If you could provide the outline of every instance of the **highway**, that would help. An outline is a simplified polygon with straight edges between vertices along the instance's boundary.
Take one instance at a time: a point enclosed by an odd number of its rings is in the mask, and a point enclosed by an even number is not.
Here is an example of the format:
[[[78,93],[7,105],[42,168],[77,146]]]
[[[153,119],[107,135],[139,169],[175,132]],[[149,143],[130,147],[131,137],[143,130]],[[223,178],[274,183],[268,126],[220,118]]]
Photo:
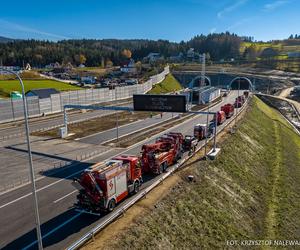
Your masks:
[[[63,114],[60,115],[43,119],[31,119],[29,122],[30,132],[38,131],[42,129],[49,128],[58,127],[63,125]],[[97,111],[93,111],[82,113],[72,113],[68,114],[68,122],[71,123],[83,121],[95,118],[104,116],[115,113],[115,111],[106,110],[99,110]],[[12,126],[0,125],[0,142],[3,137],[11,136],[12,137],[18,137],[20,133],[24,134],[24,122],[17,122],[17,126]],[[114,105],[119,106],[132,107],[132,104],[127,101],[124,101]]]
[[[118,132],[119,137],[127,135],[144,129],[167,121],[171,119],[176,116],[176,114],[166,113],[164,113],[162,119],[159,114],[155,116],[152,118],[148,118],[124,125],[119,127]],[[111,140],[116,138],[116,128],[115,128],[87,136],[83,138],[77,139],[76,140],[84,143],[97,144],[103,143]]]
[[[106,217],[81,214],[75,211],[72,206],[76,200],[76,196],[77,192],[71,184],[73,178],[79,175],[82,170],[94,163],[110,158],[121,153],[128,154],[139,154],[140,150],[142,144],[154,141],[154,137],[131,146],[127,149],[116,148],[106,152],[99,156],[87,162],[80,162],[75,166],[66,169],[53,176],[47,177],[38,181],[37,182],[39,209],[42,226],[43,243],[45,248],[50,249],[63,249],[73,242]],[[30,191],[30,186],[27,185],[13,191],[4,194],[0,196],[0,210],[1,216],[0,221],[1,225],[0,232],[0,249],[18,249],[22,248],[29,249],[37,249],[33,211],[32,204],[32,197]],[[206,123],[206,116],[202,115],[198,115],[168,130],[184,133],[182,134],[192,134],[194,123]],[[238,91],[232,91],[221,103],[214,106],[211,110],[215,111],[219,110],[221,105],[228,102],[233,103]],[[142,188],[153,183],[154,179],[148,178]]]

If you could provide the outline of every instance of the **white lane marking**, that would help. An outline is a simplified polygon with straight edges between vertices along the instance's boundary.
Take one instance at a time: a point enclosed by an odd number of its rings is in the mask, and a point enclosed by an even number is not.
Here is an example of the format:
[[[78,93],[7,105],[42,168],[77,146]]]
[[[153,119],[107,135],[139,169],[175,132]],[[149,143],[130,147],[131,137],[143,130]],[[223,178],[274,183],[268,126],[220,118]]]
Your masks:
[[[150,140],[159,135],[165,133],[165,132],[183,125],[183,124],[187,123],[196,118],[197,117],[193,117],[181,123],[158,134],[144,140],[129,147],[124,151],[122,152],[120,152],[110,158],[116,157],[117,156],[121,153],[124,153],[139,145],[143,144],[145,141]],[[84,170],[80,170],[64,178],[52,183],[37,190],[37,192],[41,191],[62,181],[79,173],[83,171]],[[27,197],[31,195],[31,193],[29,193],[12,201],[0,206],[0,209],[5,207],[22,199]],[[217,106],[221,103],[217,103],[212,107],[211,108],[219,107]],[[93,157],[94,158],[98,157],[100,155]],[[206,108],[202,109],[200,110],[205,110]],[[198,116],[197,114],[196,116]]]
[[[74,193],[78,191],[79,190],[75,190],[62,197],[54,201],[54,203],[56,203],[60,201]]]
[[[56,181],[37,190],[37,192],[39,192],[58,183],[65,180],[66,179],[67,179],[83,171],[84,170],[79,170],[81,171],[78,171],[70,175],[65,177],[62,179]],[[29,196],[33,194],[32,193],[28,193],[28,194],[22,196],[1,206],[0,205],[0,209],[5,207],[20,200]]]
[[[86,159],[82,160],[82,162],[85,162],[89,160],[93,159],[109,152],[115,150],[112,148],[108,150],[92,156]],[[4,192],[0,193],[0,196],[10,192],[18,189],[25,186],[30,184],[31,183],[26,183],[17,187]],[[68,168],[75,167],[71,165],[68,165],[66,168],[59,170],[56,172],[54,173],[56,174],[67,169]],[[47,177],[48,176],[42,176],[37,178],[36,177],[35,182],[36,182],[41,180]],[[65,178],[67,178],[66,176]],[[1,209],[1,205],[0,207]]]
[[[1,206],[0,205],[0,209],[5,207],[22,199],[27,197],[31,195],[33,193],[29,193],[29,194],[24,195],[16,199],[5,204]]]
[[[46,234],[42,236],[42,240],[43,239],[54,233],[54,232],[58,230],[70,222],[78,217],[83,213],[81,212],[78,213],[74,216],[64,222],[55,228],[50,231]],[[37,240],[35,240],[35,241],[26,246],[27,247],[22,248],[22,250],[26,250],[30,248],[36,244],[37,242]]]
[[[127,134],[120,135],[119,139],[120,138],[122,138],[127,136],[141,131],[148,128],[156,126],[158,127],[164,123],[169,121],[173,118],[171,117],[170,117],[166,119],[162,121],[163,120],[158,121],[160,122],[154,123],[151,125],[149,125],[145,127],[141,128],[131,132],[125,133]],[[101,142],[101,144],[103,144],[107,143],[111,141],[113,141],[117,138],[115,136],[114,138]],[[140,119],[139,121],[141,121]]]

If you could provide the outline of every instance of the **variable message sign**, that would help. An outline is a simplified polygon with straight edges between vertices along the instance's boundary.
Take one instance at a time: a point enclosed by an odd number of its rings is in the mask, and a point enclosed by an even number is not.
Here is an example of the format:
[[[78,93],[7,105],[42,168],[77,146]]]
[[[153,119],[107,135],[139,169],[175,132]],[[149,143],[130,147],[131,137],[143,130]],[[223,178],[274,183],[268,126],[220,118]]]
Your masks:
[[[137,111],[149,111],[170,112],[176,112],[180,113],[187,112],[186,107],[186,96],[184,95],[152,95],[142,94],[140,95],[133,95],[134,110]]]

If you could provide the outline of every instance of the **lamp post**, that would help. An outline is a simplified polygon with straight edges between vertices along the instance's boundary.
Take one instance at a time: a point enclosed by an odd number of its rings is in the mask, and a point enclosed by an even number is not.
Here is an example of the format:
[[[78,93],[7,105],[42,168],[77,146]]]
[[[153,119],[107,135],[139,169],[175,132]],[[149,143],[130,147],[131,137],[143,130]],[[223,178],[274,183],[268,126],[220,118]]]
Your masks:
[[[40,223],[39,213],[38,209],[38,205],[36,189],[34,171],[33,166],[31,149],[29,133],[28,117],[27,102],[25,98],[25,94],[24,85],[22,80],[18,73],[15,72],[10,70],[4,69],[0,67],[0,72],[5,71],[16,76],[20,83],[22,91],[23,106],[24,110],[25,129],[27,142],[28,156],[30,172],[32,190],[34,207],[36,228],[38,243],[38,248],[41,250],[43,249],[41,232]]]
[[[237,116],[238,110],[237,111],[238,107],[238,103],[237,101],[236,114],[234,120],[234,127],[236,127],[237,120]],[[238,79],[238,96],[239,98],[240,88],[240,76]]]
[[[117,143],[118,145],[119,139],[119,122],[118,115],[118,111],[116,111],[116,131]],[[117,95],[118,91],[117,93],[118,87],[116,87],[115,90],[115,100],[118,100]]]

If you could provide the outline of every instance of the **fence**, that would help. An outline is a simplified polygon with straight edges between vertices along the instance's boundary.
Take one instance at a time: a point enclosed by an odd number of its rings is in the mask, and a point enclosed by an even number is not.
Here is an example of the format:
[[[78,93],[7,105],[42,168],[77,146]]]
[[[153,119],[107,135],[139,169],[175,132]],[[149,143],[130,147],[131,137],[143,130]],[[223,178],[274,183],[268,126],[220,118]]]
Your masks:
[[[166,66],[162,72],[156,75],[151,76],[149,80],[142,84],[120,87],[110,90],[108,88],[96,89],[87,89],[75,91],[63,92],[58,94],[54,94],[49,98],[40,99],[37,97],[27,97],[28,109],[29,117],[39,116],[43,114],[49,114],[63,111],[64,105],[71,104],[89,105],[98,103],[130,98],[134,94],[139,94],[144,93],[150,90],[154,84],[160,83],[170,71],[169,70],[169,66]],[[0,100],[0,123],[8,122],[23,119],[24,117],[22,99],[10,99],[8,100]]]

